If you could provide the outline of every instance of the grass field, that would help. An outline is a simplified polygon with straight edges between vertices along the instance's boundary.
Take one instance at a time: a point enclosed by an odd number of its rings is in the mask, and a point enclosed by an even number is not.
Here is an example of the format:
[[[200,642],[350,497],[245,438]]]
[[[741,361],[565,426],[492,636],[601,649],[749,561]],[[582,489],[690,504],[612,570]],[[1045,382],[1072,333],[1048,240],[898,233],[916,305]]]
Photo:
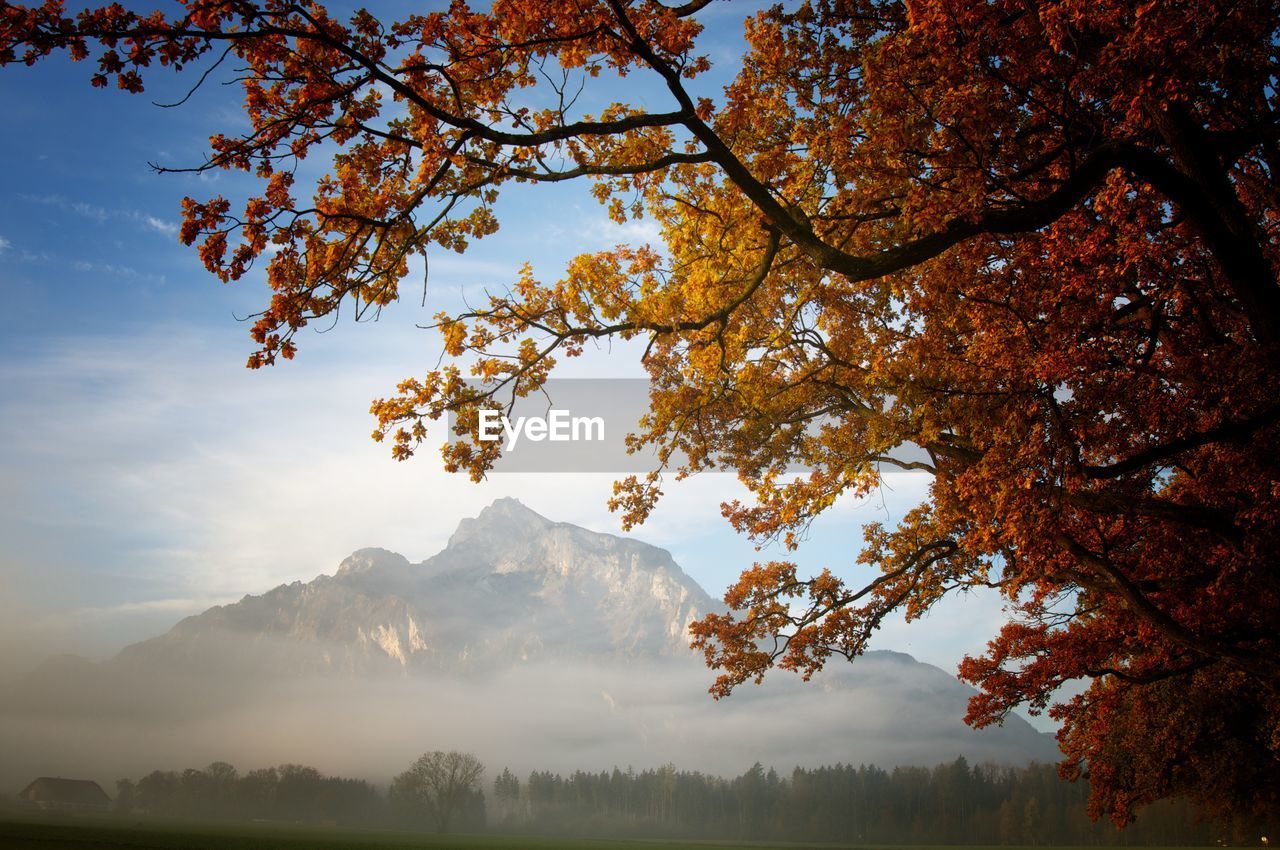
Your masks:
[[[277,824],[191,822],[144,819],[85,818],[65,819],[25,817],[0,819],[0,849],[7,850],[124,850],[130,848],[201,850],[302,850],[307,847],[322,850],[376,850],[383,848],[421,848],[425,850],[555,850],[617,850],[622,846],[639,847],[639,843],[574,839],[566,840],[480,835],[444,835]],[[676,844],[656,844],[666,850],[675,850]]]
[[[94,818],[62,819],[27,817],[0,820],[0,848],[6,850],[124,850],[128,848],[155,848],[193,850],[302,850],[307,847],[322,850],[377,850],[381,848],[422,848],[426,850],[555,850],[618,850],[621,846],[640,847],[640,843],[575,839],[565,840],[479,835],[445,835],[255,823],[202,823],[176,821]],[[675,850],[676,844],[655,844],[665,850]]]
[[[426,850],[654,850],[717,850],[785,848],[795,850],[816,845],[785,844],[618,840],[487,835],[438,835],[376,830],[364,830],[267,823],[212,823],[154,819],[98,818],[0,817],[0,850],[118,850],[141,848],[200,850],[364,850],[422,848]]]
[[[834,845],[618,840],[501,836],[497,835],[444,835],[254,823],[216,824],[161,820],[140,820],[121,818],[79,818],[68,820],[34,817],[0,817],[0,849],[7,850],[119,850],[126,848],[160,848],[164,850],[276,850],[378,850],[382,848],[421,848],[428,850],[752,850],[820,848],[833,850]],[[1062,848],[1037,847],[1033,850],[1066,850]],[[893,850],[909,850],[913,848],[897,847]]]

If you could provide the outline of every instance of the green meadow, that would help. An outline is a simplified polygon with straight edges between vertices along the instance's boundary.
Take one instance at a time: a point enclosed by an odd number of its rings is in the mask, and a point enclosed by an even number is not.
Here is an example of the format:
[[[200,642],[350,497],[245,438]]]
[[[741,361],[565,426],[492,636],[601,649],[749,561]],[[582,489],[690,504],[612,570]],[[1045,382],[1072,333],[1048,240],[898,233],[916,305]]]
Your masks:
[[[160,819],[91,818],[59,819],[36,817],[0,819],[0,848],[7,850],[118,850],[125,848],[148,848],[194,850],[301,850],[306,847],[321,850],[378,850],[382,848],[422,848],[426,850],[647,850],[768,850],[773,847],[779,850],[835,850],[848,845],[697,841],[619,840],[491,835],[444,835],[374,830],[362,830],[270,823],[209,823]],[[1062,850],[1066,848],[1039,846],[1033,850]],[[899,844],[894,850],[913,850]]]

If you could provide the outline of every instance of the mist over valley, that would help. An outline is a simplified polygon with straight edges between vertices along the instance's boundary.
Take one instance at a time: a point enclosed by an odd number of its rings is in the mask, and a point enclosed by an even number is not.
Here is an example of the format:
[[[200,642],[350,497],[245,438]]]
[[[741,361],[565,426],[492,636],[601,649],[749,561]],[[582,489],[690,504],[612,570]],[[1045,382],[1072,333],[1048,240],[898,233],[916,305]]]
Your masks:
[[[1016,765],[1055,759],[1053,741],[1015,715],[1002,726],[975,732],[961,722],[971,690],[950,674],[900,653],[873,650],[852,664],[834,663],[809,684],[783,673],[717,702],[706,693],[713,675],[687,646],[687,624],[720,606],[661,548],[547,519],[511,499],[502,499],[460,524],[442,552],[417,565],[386,549],[362,549],[342,561],[334,572],[208,610],[99,664],[74,657],[51,658],[9,684],[0,700],[0,783],[15,790],[36,775],[88,776],[109,787],[116,778],[225,760],[246,768],[289,762],[312,764],[327,772],[386,782],[419,753],[436,749],[473,751],[491,772],[655,767],[672,762],[683,768],[736,776],[757,761],[784,770],[836,763],[931,766],[963,755],[971,761]]]

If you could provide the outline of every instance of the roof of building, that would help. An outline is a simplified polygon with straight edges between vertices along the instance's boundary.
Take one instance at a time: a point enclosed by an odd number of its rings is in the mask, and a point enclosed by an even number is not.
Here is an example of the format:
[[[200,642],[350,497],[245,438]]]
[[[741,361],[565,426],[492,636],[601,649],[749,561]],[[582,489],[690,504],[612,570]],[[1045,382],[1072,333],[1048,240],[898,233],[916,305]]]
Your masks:
[[[79,805],[105,805],[110,803],[110,798],[95,781],[49,777],[40,777],[28,785],[18,796],[31,802]]]

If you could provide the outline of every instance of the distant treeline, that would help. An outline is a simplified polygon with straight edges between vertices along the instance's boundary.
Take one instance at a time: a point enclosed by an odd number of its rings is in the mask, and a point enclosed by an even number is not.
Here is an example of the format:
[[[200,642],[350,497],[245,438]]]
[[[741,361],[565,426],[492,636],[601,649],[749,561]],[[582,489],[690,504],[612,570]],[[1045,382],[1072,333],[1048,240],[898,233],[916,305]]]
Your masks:
[[[496,778],[488,809],[490,828],[531,833],[850,843],[1032,845],[1206,845],[1222,843],[1256,846],[1263,832],[1256,822],[1214,823],[1201,821],[1187,801],[1161,802],[1142,811],[1136,822],[1120,832],[1107,821],[1093,822],[1086,816],[1087,783],[1065,783],[1050,764],[1022,768],[972,766],[962,758],[934,768],[904,767],[887,770],[871,766],[838,765],[813,769],[798,768],[785,777],[758,764],[734,779],[677,770],[671,765],[655,770],[557,775],[536,771],[522,784],[506,770]]]
[[[364,827],[385,827],[432,830],[432,815],[413,801],[398,799],[394,793],[383,793],[366,780],[326,776],[313,767],[291,764],[254,770],[242,775],[227,762],[215,762],[203,770],[155,771],[136,781],[119,779],[114,806],[120,812],[142,812],[178,817],[296,822]],[[485,823],[483,794],[478,788],[464,800],[454,821],[457,831],[483,831]]]
[[[1119,833],[1109,822],[1091,822],[1085,814],[1087,784],[1063,782],[1049,764],[1017,768],[969,765],[963,758],[934,768],[846,766],[800,769],[785,777],[758,764],[732,780],[668,766],[637,772],[631,769],[568,775],[534,772],[523,781],[504,768],[486,795],[477,788],[463,803],[451,828],[459,832],[498,831],[560,835],[802,841],[852,843],[1057,845],[1257,845],[1262,826],[1248,821],[1221,823],[1199,821],[1192,806],[1183,801],[1165,802],[1143,809],[1135,823]],[[365,781],[325,776],[313,768],[290,764],[241,774],[221,761],[202,770],[156,771],[136,781],[120,780],[115,804],[121,811],[143,811],[178,816],[312,822],[359,826],[432,829],[432,820],[419,801],[398,799]]]

